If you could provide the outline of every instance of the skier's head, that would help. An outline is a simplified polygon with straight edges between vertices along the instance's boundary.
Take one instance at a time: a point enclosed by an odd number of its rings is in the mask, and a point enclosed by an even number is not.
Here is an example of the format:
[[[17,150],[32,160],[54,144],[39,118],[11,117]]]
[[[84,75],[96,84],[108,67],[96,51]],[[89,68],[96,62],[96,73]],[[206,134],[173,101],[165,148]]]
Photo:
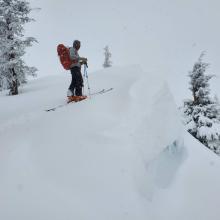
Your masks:
[[[81,45],[81,42],[79,40],[75,40],[73,43],[73,47],[77,50],[79,50]]]

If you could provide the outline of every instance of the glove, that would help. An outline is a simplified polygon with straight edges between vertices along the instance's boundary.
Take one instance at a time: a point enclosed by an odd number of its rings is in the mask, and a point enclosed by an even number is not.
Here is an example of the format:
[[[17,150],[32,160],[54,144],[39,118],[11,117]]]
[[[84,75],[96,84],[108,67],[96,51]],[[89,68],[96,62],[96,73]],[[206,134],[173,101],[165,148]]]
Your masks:
[[[86,63],[87,63],[87,58],[81,57],[79,58],[79,62]]]

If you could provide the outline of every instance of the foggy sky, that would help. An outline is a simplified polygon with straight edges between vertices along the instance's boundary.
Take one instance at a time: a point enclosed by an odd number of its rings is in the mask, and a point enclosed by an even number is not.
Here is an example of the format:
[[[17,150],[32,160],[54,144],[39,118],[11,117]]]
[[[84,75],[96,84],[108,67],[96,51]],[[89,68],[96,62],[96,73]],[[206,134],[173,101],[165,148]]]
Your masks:
[[[28,64],[36,66],[39,70],[39,76],[52,75],[55,73],[64,72],[57,58],[56,49],[57,44],[62,43],[71,46],[74,39],[79,39],[82,44],[79,54],[88,58],[90,71],[101,69],[104,59],[103,50],[104,46],[109,45],[112,56],[113,65],[141,64],[145,71],[163,71],[169,80],[178,80],[186,82],[186,76],[188,71],[192,69],[192,65],[198,58],[201,52],[206,50],[207,54],[204,59],[211,64],[210,73],[220,74],[220,45],[219,41],[220,37],[219,20],[220,2],[216,0],[137,0],[133,1],[129,0],[113,0],[109,1],[101,0],[86,0],[82,1],[68,0],[31,0],[31,7],[40,7],[41,11],[32,12],[32,17],[36,18],[36,22],[27,25],[26,35],[36,37],[39,42],[29,49],[26,58]]]

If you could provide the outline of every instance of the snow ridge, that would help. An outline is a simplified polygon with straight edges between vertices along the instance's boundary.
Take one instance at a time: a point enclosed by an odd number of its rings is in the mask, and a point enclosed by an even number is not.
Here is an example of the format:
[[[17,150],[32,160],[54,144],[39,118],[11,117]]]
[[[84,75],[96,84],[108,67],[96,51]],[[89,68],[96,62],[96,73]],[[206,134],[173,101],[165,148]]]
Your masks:
[[[0,111],[0,178],[0,199],[0,219],[9,220],[20,219],[24,220],[73,219],[124,219],[128,220],[139,219],[176,219],[178,213],[186,213],[182,219],[192,219],[196,216],[206,216],[201,212],[189,213],[190,207],[181,201],[182,191],[189,192],[196,185],[183,184],[192,173],[196,174],[197,168],[191,162],[202,160],[204,153],[200,153],[199,148],[189,148],[192,140],[183,132],[178,112],[170,90],[161,74],[144,73],[139,66],[130,66],[128,67],[113,67],[94,73],[89,74],[90,85],[93,91],[105,88],[114,87],[112,91],[103,95],[97,96],[75,105],[70,104],[53,112],[48,113],[43,110],[48,107],[65,103],[64,95],[68,86],[70,75],[55,76],[34,81],[24,88],[22,95],[13,98],[1,96],[0,101],[2,107]],[[213,168],[217,170],[220,165],[209,153],[207,161],[211,160],[215,164],[206,169],[205,174],[214,173]],[[189,199],[193,199],[203,208],[202,199],[197,199],[197,195],[190,194]],[[219,189],[220,184],[216,184],[216,190]],[[201,179],[206,178],[197,174]],[[199,144],[192,142],[195,146]],[[211,176],[210,181],[215,178]],[[176,211],[172,212],[174,206]],[[208,213],[212,212],[211,207]],[[11,106],[16,106],[12,110]]]

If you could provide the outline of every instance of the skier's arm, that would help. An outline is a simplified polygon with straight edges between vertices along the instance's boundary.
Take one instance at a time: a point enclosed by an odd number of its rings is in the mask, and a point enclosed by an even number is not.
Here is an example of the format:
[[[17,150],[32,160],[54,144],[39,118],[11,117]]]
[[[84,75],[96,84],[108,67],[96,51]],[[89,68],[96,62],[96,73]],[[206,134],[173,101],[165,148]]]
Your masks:
[[[71,60],[75,63],[78,63],[80,59],[79,55],[77,54],[73,48],[70,48],[70,56]]]
[[[87,58],[81,57],[79,57],[79,62],[86,63],[87,63]]]
[[[88,58],[80,57],[76,51],[77,50],[75,50],[72,48],[70,48],[70,57],[71,59],[74,63],[87,64],[87,59]]]

